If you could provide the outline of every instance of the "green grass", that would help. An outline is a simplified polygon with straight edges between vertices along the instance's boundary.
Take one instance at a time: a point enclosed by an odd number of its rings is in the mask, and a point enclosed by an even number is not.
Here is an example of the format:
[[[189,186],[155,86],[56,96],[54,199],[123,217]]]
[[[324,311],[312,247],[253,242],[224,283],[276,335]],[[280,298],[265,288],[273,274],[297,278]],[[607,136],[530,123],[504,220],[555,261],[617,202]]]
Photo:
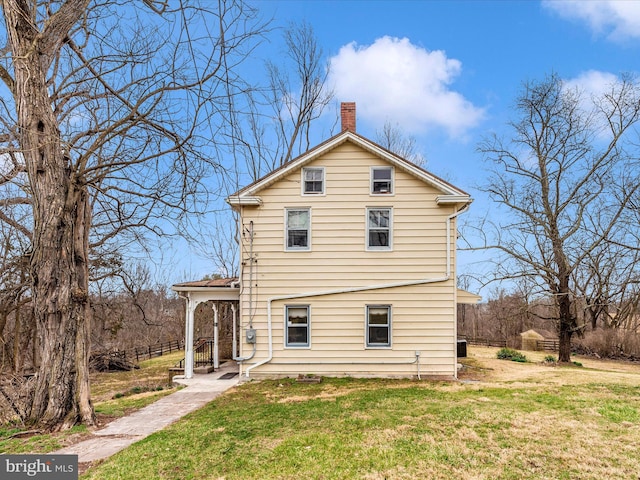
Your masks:
[[[232,390],[178,422],[88,469],[81,479],[230,479],[454,479],[636,479],[640,473],[640,367],[627,366],[622,370],[611,363],[596,364],[585,359],[586,367],[558,366],[544,361],[544,354],[532,353],[530,362],[519,364],[497,360],[495,350],[486,349],[466,361],[472,379],[469,383],[398,380],[326,379],[320,384],[299,383],[292,379],[246,383]],[[141,371],[95,375],[93,389],[98,413],[115,417],[140,407],[166,394],[167,368],[178,359],[166,358],[144,362]],[[0,453],[40,452],[54,450],[87,433],[83,426],[63,434],[7,439],[17,429],[0,428]]]
[[[640,468],[640,429],[638,425],[639,398],[637,388],[618,384],[614,389],[592,384],[525,388],[501,387],[481,388],[471,385],[382,380],[326,379],[320,384],[301,384],[289,379],[247,383],[224,395],[170,427],[134,445],[87,472],[84,479],[377,479],[451,478],[522,479],[568,479],[637,478]]]
[[[24,437],[20,436],[12,437],[13,435],[18,434],[24,430],[5,425],[0,427],[0,454],[5,453],[15,454],[26,453],[44,453],[56,450],[64,447],[67,441],[76,436],[84,434],[88,431],[85,426],[77,426],[65,432],[53,434],[37,434],[33,435],[29,434]]]
[[[92,397],[96,414],[100,417],[120,417],[139,409],[153,402],[166,395],[176,391],[175,387],[168,385],[168,368],[184,357],[184,352],[177,352],[171,354],[140,362],[140,369],[124,372],[108,372],[92,374]],[[0,425],[0,453],[46,453],[62,448],[77,437],[88,434],[87,427],[79,426],[67,431],[53,434],[36,432],[21,436],[12,436],[26,430],[18,425]]]

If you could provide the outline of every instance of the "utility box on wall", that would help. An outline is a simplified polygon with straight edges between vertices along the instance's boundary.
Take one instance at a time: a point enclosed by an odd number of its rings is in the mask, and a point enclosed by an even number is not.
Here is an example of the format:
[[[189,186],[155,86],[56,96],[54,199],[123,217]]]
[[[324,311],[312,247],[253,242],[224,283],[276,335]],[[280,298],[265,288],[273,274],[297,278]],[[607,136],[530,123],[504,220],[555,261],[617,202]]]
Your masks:
[[[256,342],[256,330],[252,328],[248,328],[246,331],[246,343],[251,344],[255,344]]]
[[[463,340],[457,340],[457,357],[459,358],[463,358],[467,357],[467,344],[466,340],[462,339]]]

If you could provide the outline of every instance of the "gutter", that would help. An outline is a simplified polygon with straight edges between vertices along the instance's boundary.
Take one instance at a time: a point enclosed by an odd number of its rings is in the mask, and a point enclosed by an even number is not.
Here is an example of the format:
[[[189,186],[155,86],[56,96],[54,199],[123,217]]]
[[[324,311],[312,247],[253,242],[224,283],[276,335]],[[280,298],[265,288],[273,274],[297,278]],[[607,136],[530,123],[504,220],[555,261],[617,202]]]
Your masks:
[[[366,286],[345,288],[324,291],[312,292],[271,297],[267,299],[267,319],[268,341],[268,356],[261,361],[250,366],[246,370],[246,377],[250,378],[250,371],[269,362],[273,359],[273,337],[272,314],[272,303],[275,301],[341,294],[392,288],[446,282],[451,278],[451,220],[468,210],[471,202],[468,202],[463,208],[447,217],[446,222],[446,272],[444,276],[440,277],[415,280],[384,284],[378,284]]]

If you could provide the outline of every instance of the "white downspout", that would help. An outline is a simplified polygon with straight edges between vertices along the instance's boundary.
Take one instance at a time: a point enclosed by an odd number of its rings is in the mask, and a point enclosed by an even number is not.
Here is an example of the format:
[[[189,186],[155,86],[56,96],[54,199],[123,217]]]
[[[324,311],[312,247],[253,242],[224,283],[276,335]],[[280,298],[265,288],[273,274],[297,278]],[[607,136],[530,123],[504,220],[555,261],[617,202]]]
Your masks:
[[[314,292],[277,296],[267,299],[267,318],[268,340],[268,356],[261,361],[246,368],[246,377],[249,378],[250,371],[271,361],[273,357],[272,309],[272,302],[277,301],[338,294],[359,292],[373,290],[444,282],[449,280],[451,276],[451,220],[469,209],[470,202],[460,210],[450,215],[446,218],[446,274],[442,277],[424,279],[384,284],[338,289],[326,291]]]

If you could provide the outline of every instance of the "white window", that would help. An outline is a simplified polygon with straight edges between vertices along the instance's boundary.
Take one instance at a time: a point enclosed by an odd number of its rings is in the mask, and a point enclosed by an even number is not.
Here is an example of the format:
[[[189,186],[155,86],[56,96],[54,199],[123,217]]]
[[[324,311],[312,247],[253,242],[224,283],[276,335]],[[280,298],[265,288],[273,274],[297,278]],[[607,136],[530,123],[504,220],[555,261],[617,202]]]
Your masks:
[[[388,195],[393,194],[393,167],[371,167],[371,193],[377,195]]]
[[[324,195],[324,168],[319,167],[302,168],[302,177],[303,195]]]
[[[366,241],[368,250],[390,250],[392,245],[392,208],[367,208],[367,222]]]
[[[291,305],[285,307],[286,317],[286,328],[285,345],[288,347],[310,347],[310,336],[309,305]]]
[[[391,347],[391,305],[368,305],[366,308],[366,347]]]
[[[310,209],[306,208],[299,209],[295,208],[285,209],[286,221],[286,239],[286,250],[310,250]]]

